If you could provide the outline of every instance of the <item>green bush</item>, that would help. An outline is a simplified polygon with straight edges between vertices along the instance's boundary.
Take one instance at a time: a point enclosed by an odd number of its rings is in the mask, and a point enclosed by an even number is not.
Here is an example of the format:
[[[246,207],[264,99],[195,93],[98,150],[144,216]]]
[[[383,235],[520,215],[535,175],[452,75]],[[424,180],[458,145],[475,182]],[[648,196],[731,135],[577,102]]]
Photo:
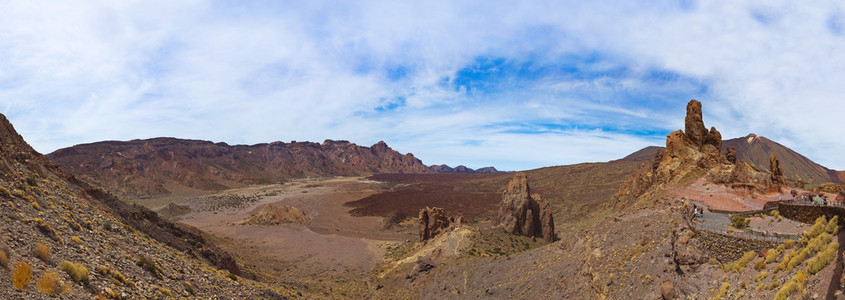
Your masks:
[[[750,221],[750,219],[745,218],[741,216],[734,216],[732,217],[731,218],[731,223],[734,228],[741,229],[745,228],[749,225]]]

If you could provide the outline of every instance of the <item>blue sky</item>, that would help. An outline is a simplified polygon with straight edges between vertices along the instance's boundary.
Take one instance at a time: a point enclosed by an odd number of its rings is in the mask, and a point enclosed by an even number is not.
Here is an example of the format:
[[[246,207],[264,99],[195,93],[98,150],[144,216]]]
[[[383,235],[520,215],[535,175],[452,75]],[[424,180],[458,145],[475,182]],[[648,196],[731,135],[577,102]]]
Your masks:
[[[682,128],[686,102],[694,98],[703,102],[705,125],[717,127],[726,139],[753,133],[773,139],[830,168],[844,170],[845,128],[842,123],[845,89],[845,8],[840,2],[738,1],[655,1],[647,4],[625,1],[428,1],[421,3],[398,1],[127,1],[42,4],[20,1],[0,1],[0,110],[38,151],[46,153],[79,143],[167,136],[247,144],[277,141],[343,139],[367,146],[383,140],[402,153],[412,152],[426,164],[462,164],[476,168],[491,165],[508,170],[617,159],[648,145],[663,145],[666,133]]]

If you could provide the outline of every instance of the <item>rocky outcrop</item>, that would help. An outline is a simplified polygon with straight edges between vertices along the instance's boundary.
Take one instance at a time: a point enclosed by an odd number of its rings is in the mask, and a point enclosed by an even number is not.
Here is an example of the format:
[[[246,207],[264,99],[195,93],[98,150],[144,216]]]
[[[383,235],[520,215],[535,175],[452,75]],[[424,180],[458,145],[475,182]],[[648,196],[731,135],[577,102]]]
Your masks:
[[[836,201],[840,203],[845,203],[845,190],[843,190],[839,192],[836,198]]]
[[[686,108],[685,127],[684,131],[687,141],[692,145],[700,149],[704,142],[708,132],[703,122],[702,115],[702,106],[700,102],[693,99],[688,104]]]
[[[771,180],[773,184],[778,185],[783,185],[787,183],[784,177],[783,172],[780,166],[780,163],[775,153],[771,153],[769,161],[770,161]]]
[[[503,193],[497,216],[496,224],[503,227],[507,231],[515,235],[532,236],[540,236],[544,238],[548,241],[554,241],[555,237],[554,230],[554,222],[550,205],[545,201],[536,196],[532,197],[528,183],[527,177],[525,173],[519,171],[508,184],[506,189]]]
[[[458,216],[449,216],[442,208],[434,207],[426,207],[420,210],[418,219],[419,227],[420,242],[424,242],[442,233],[447,232],[459,226],[462,222],[462,217]]]
[[[707,130],[702,120],[701,102],[693,99],[687,105],[684,130],[677,130],[667,135],[665,151],[656,151],[650,170],[645,170],[631,177],[620,189],[614,198],[618,201],[615,205],[623,207],[640,198],[651,190],[663,187],[668,183],[679,180],[691,172],[697,170],[707,170],[728,163],[721,151],[721,133],[714,128]]]
[[[736,164],[737,162],[737,154],[736,149],[732,146],[728,146],[725,154],[727,161],[733,164]]]

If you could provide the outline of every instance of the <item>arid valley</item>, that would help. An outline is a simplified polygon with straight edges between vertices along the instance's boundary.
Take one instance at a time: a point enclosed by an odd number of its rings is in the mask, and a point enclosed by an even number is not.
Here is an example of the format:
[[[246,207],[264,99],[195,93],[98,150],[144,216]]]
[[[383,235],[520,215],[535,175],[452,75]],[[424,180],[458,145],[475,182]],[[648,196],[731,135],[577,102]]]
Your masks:
[[[649,2],[567,1],[176,1],[0,2],[0,299],[845,299],[845,126],[841,126],[845,89],[845,4],[838,2],[667,1]]]

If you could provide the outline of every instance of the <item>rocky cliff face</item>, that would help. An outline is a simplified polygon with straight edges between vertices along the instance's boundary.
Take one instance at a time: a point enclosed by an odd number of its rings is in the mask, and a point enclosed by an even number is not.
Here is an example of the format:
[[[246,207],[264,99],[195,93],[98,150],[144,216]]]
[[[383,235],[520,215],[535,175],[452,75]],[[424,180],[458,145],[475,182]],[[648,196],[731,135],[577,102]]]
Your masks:
[[[515,235],[532,236],[542,236],[548,241],[554,241],[555,237],[554,230],[554,222],[550,206],[546,201],[542,200],[539,196],[530,194],[527,177],[523,172],[516,173],[513,179],[508,183],[507,188],[503,193],[497,216],[496,224],[503,227],[507,231]]]
[[[353,176],[380,173],[430,173],[429,168],[411,154],[402,155],[381,142],[366,148],[346,141],[327,140],[321,144],[308,142],[278,142],[248,146],[242,145],[231,146],[224,143],[168,138],[157,138],[124,142],[103,142],[80,145],[58,150],[49,154],[49,158],[76,176],[95,181],[120,195],[132,198],[142,198],[182,192],[217,190],[240,187],[252,184],[263,184],[276,183],[293,178],[328,176]]]

